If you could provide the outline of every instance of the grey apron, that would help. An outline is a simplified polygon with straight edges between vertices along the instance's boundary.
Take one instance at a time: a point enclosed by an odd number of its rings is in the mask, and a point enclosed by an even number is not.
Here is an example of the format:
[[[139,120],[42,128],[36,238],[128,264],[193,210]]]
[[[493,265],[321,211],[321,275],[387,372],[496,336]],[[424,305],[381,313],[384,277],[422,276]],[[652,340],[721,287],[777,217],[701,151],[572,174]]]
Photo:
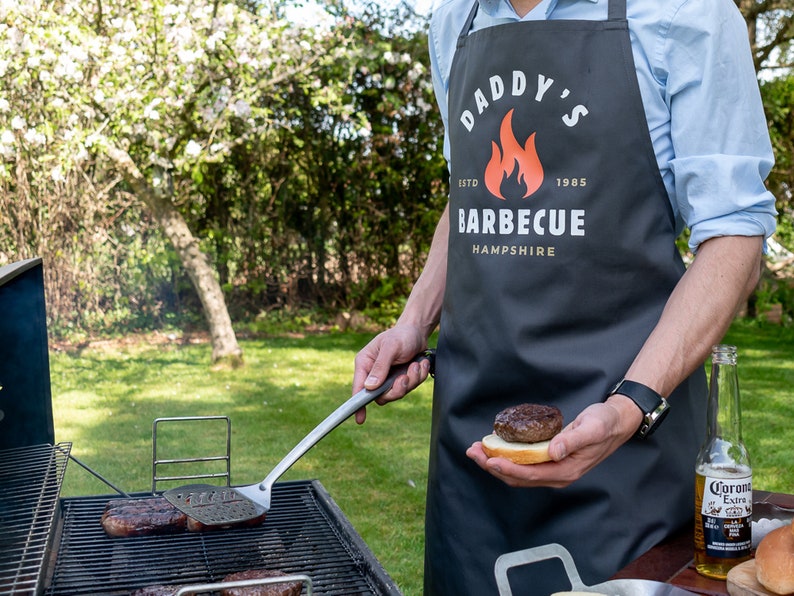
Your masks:
[[[493,572],[494,560],[503,553],[558,541],[571,552],[586,584],[599,582],[693,519],[694,461],[704,428],[706,385],[702,370],[686,381],[671,396],[672,411],[657,433],[645,441],[632,439],[598,467],[566,489],[512,489],[480,469],[464,455],[469,445],[491,431],[494,415],[505,407],[525,402],[557,404],[568,424],[588,405],[604,400],[610,388],[622,377],[653,328],[684,269],[676,248],[673,215],[652,147],[635,73],[624,0],[610,0],[608,21],[520,21],[468,33],[477,8],[476,1],[460,37],[451,70],[449,96],[449,133],[451,145],[450,228],[447,281],[438,344],[426,524],[425,594],[486,596],[497,593]],[[570,588],[562,568],[548,567],[511,571],[514,594],[541,595]]]

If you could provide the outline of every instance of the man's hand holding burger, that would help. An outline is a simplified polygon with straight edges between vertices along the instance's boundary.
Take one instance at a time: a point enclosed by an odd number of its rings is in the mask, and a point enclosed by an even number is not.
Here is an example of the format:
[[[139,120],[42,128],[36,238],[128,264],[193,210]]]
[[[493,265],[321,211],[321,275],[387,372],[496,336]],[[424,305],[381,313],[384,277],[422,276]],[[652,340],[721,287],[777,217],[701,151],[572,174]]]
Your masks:
[[[517,464],[504,457],[488,457],[481,441],[475,442],[467,451],[467,456],[473,460],[484,470],[513,487],[526,487],[543,486],[561,488],[571,484],[610,455],[634,435],[640,423],[641,414],[635,404],[625,396],[613,395],[605,402],[590,405],[548,442],[549,461],[533,464]]]

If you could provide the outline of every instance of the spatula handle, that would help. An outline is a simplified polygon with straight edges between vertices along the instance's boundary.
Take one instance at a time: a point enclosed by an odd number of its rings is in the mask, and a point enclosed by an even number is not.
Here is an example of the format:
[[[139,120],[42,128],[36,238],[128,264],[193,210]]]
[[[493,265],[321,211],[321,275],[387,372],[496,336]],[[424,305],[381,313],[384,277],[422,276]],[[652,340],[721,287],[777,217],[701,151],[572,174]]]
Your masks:
[[[435,352],[431,350],[426,350],[414,358],[411,362],[392,367],[389,375],[382,385],[373,390],[363,389],[351,397],[341,405],[307,435],[276,465],[258,487],[263,491],[269,491],[273,484],[301,457],[312,447],[340,424],[357,411],[368,404],[391,388],[396,378],[406,372],[410,364],[427,359],[431,364],[431,372],[433,368]]]

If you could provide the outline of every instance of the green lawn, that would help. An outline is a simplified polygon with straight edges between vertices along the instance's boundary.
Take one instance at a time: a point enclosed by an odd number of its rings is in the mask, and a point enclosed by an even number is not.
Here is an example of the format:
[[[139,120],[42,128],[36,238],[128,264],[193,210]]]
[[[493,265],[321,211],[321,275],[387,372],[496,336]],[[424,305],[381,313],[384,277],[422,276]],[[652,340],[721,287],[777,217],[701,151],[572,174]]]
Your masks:
[[[740,321],[733,325],[724,342],[736,345],[738,349],[738,368],[742,413],[742,424],[743,436],[751,458],[755,488],[780,492],[794,493],[794,466],[791,461],[794,450],[794,432],[791,423],[794,418],[794,329],[771,326],[760,327]]]
[[[353,356],[370,337],[356,334],[329,334],[312,336],[241,341],[247,366],[235,371],[210,371],[208,345],[150,345],[135,343],[51,353],[51,371],[56,440],[73,442],[72,454],[128,493],[151,489],[152,421],[158,417],[226,414],[232,420],[232,484],[258,483],[297,442],[350,394]],[[432,382],[428,382],[406,399],[385,407],[371,406],[366,425],[358,426],[348,420],[303,457],[282,479],[319,478],[406,596],[421,595],[423,519]],[[744,436],[753,461],[756,488],[794,493],[794,467],[790,465],[794,431],[794,330],[737,322],[726,339],[739,347],[739,370],[744,420]],[[194,453],[217,453],[222,434],[216,424],[205,427],[186,427],[184,436],[172,438],[165,447],[179,443]],[[111,490],[72,462],[68,468],[63,495],[111,494]]]

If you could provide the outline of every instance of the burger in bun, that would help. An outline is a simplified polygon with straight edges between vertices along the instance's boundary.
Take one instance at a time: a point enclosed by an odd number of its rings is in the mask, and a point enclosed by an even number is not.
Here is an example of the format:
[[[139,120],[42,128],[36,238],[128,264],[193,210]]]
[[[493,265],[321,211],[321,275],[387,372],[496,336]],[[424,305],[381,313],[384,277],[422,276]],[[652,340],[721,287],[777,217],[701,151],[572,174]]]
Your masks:
[[[482,439],[482,448],[487,457],[502,457],[518,464],[533,464],[551,461],[548,449],[550,440],[562,430],[563,420],[561,411],[555,406],[532,404],[521,404],[504,409],[496,415],[493,427],[495,431]]]
[[[771,531],[760,541],[755,554],[755,567],[757,580],[769,591],[781,595],[794,593],[794,526],[787,525]]]

